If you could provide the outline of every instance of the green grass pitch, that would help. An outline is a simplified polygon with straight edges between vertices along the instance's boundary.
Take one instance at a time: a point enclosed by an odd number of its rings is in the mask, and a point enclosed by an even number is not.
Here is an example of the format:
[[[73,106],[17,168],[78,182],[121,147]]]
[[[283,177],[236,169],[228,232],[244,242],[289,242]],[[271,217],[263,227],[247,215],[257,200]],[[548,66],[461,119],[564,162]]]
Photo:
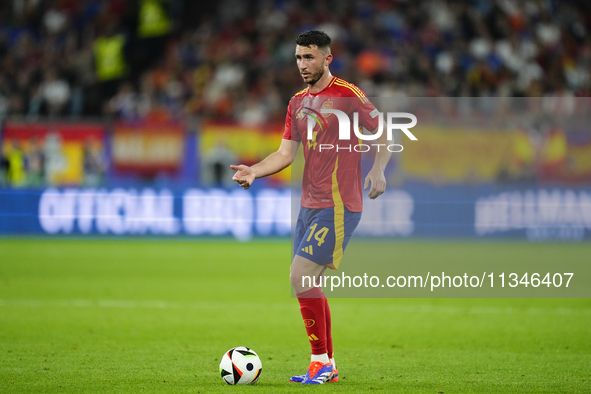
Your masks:
[[[438,393],[494,393],[591,392],[591,300],[583,299],[331,299],[335,349],[341,382],[306,388],[287,381],[292,374],[303,373],[309,361],[309,347],[296,300],[290,297],[289,279],[290,241],[237,243],[229,240],[132,240],[0,239],[0,393],[275,393],[313,391],[331,392]],[[219,377],[218,364],[225,350],[240,345],[251,347],[260,354],[264,367],[260,381],[255,386],[227,386]],[[535,258],[536,254],[553,254],[558,261],[566,249],[577,248],[581,258],[591,260],[591,245],[505,243],[474,243],[469,247],[483,253],[496,253],[499,259],[510,259],[515,252]],[[400,243],[400,258],[473,259],[473,254],[459,253],[466,244],[448,241]]]

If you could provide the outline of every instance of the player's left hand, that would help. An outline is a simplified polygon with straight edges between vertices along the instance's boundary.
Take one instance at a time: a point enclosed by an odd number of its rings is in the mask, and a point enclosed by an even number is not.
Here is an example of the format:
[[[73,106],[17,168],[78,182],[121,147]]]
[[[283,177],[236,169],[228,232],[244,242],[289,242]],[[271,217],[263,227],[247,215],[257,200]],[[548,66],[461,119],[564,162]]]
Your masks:
[[[366,177],[364,186],[364,190],[367,190],[371,182],[371,187],[368,193],[368,196],[371,200],[376,198],[385,192],[386,186],[386,180],[383,172],[376,168],[372,168],[372,169]]]

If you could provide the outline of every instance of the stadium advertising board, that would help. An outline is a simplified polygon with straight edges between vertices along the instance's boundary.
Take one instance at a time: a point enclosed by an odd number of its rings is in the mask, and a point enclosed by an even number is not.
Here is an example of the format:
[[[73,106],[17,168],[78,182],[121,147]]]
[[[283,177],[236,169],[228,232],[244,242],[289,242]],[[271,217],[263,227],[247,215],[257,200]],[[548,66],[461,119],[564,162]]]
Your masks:
[[[511,191],[497,193],[477,199],[475,207],[475,230],[477,235],[501,234],[513,230],[525,230],[526,237],[531,240],[550,240],[554,239],[573,240],[582,240],[585,235],[585,229],[591,229],[591,192],[582,190],[577,191],[570,189],[563,190],[555,189],[539,189],[541,190]]]
[[[289,235],[291,230],[291,213],[298,210],[299,200],[293,198],[291,189],[277,189],[263,188],[252,191],[196,188],[180,190],[145,188],[86,189],[74,188],[57,189],[53,188],[42,191],[20,190],[5,190],[0,195],[0,213],[3,218],[0,227],[2,233],[24,233],[111,235],[154,235],[233,236],[244,241],[254,236]],[[548,240],[579,241],[591,237],[591,190],[570,188],[532,189],[501,188],[494,186],[444,186],[438,187],[416,184],[400,189],[388,189],[380,199],[364,201],[364,213],[355,235],[386,239],[402,237],[508,237],[535,241]]]
[[[176,194],[168,189],[127,189],[117,188],[110,190],[78,189],[49,189],[39,194],[32,192],[27,193],[30,199],[27,207],[21,207],[20,215],[26,218],[28,209],[39,210],[36,220],[29,220],[29,226],[25,232],[43,232],[49,234],[145,235],[205,235],[218,236],[229,235],[241,240],[246,240],[255,235],[280,235],[285,236],[290,234],[290,190],[262,189],[256,195],[240,190],[227,191],[222,189],[188,189]],[[6,222],[1,231],[13,231]],[[12,212],[18,213],[14,200]],[[11,193],[17,200],[19,192]],[[13,229],[17,225],[16,220],[12,224]]]

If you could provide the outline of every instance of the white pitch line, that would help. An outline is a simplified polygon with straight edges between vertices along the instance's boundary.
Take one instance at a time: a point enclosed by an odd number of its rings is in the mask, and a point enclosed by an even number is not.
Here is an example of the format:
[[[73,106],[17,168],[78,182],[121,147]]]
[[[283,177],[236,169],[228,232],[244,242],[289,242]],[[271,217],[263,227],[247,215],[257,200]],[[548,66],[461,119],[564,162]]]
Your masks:
[[[331,305],[331,309],[347,311],[351,312],[358,308],[368,311],[427,314],[434,313],[449,314],[504,315],[520,314],[537,315],[562,315],[591,316],[591,308],[568,308],[564,307],[548,308],[531,308],[484,306],[467,307],[438,305],[378,305],[368,302],[363,304],[349,305]],[[213,301],[189,302],[174,302],[158,300],[117,300],[109,299],[101,300],[79,299],[57,299],[53,300],[31,299],[0,299],[0,307],[63,307],[96,308],[147,309],[192,309],[221,310],[229,304],[229,302]],[[231,303],[235,307],[247,309],[282,310],[296,309],[295,299],[293,303],[289,301],[282,303],[269,304],[265,302],[253,302]]]
[[[480,307],[468,307],[437,305],[371,305],[366,305],[360,306],[361,309],[374,311],[408,313],[424,313],[461,314],[477,314],[500,315],[520,314],[537,315],[564,315],[591,316],[591,309],[587,308],[567,308],[563,307],[549,308],[522,308],[509,306],[505,307],[486,306]],[[350,310],[352,308],[346,307]]]

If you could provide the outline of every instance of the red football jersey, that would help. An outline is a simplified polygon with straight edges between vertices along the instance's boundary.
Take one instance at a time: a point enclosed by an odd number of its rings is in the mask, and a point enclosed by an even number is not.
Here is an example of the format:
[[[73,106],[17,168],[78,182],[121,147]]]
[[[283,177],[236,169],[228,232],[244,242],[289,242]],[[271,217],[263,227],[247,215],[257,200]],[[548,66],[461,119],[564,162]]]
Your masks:
[[[335,207],[343,204],[351,212],[361,212],[363,207],[361,169],[361,154],[358,145],[360,141],[354,133],[353,113],[358,113],[358,125],[370,130],[375,129],[379,124],[378,112],[363,92],[358,87],[334,76],[328,86],[320,92],[314,94],[305,89],[296,94],[291,100],[288,107],[283,138],[303,142],[305,162],[301,206],[313,209]],[[336,114],[320,114],[322,108],[340,110],[348,115],[350,123],[350,140],[339,140],[339,123]],[[309,116],[314,124],[312,131],[314,137],[308,141],[308,128]]]

